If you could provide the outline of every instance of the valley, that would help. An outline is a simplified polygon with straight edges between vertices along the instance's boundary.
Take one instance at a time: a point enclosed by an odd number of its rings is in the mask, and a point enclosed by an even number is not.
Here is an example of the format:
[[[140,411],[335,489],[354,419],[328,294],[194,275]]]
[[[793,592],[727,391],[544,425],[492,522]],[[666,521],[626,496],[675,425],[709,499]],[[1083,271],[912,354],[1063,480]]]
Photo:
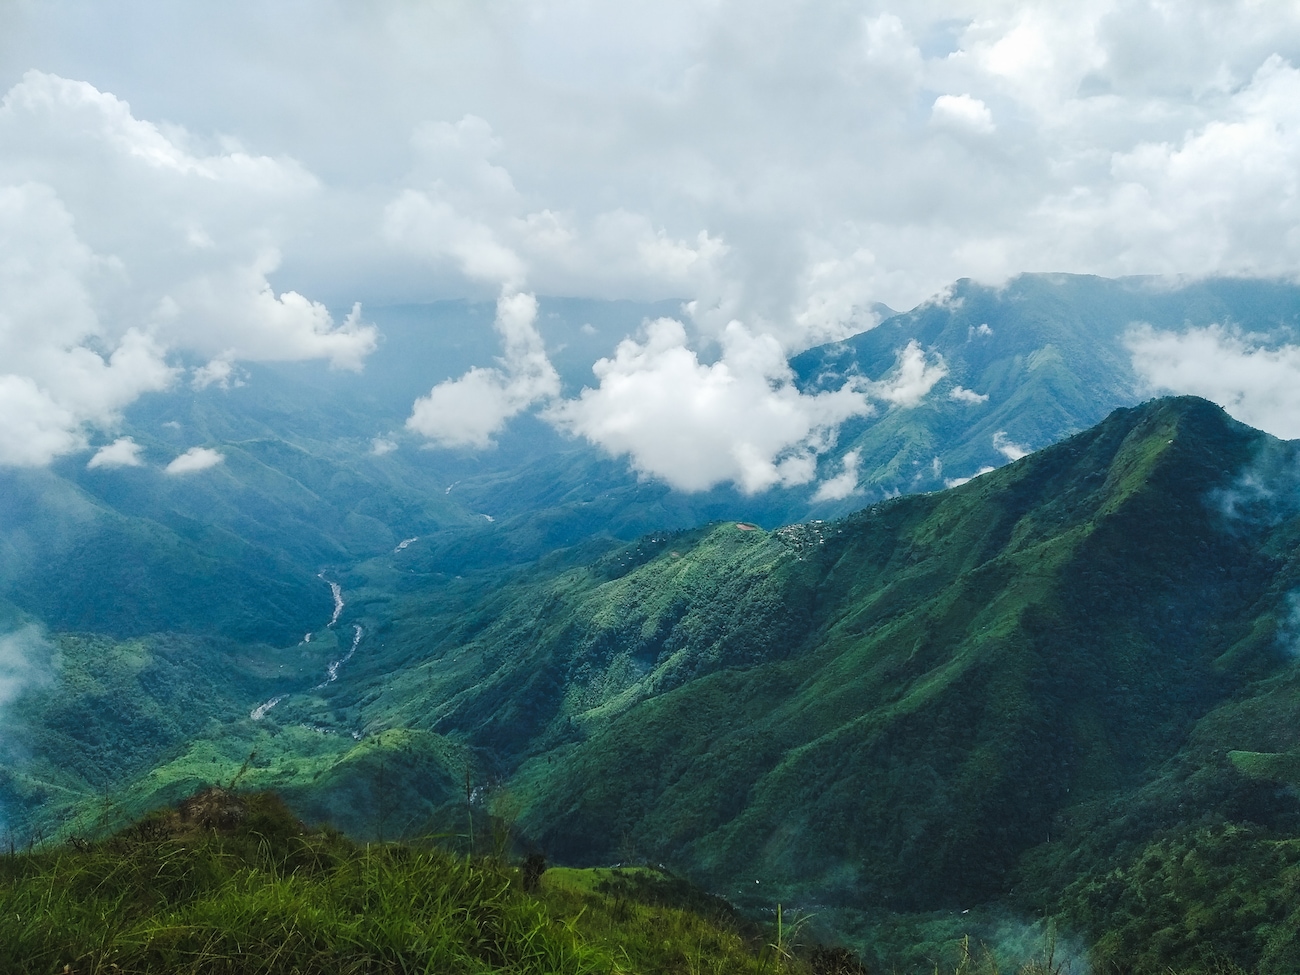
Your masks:
[[[779,904],[809,914],[818,937],[848,944],[873,967],[916,970],[967,933],[1012,957],[1029,957],[1051,930],[1098,969],[1157,971],[1216,958],[1266,973],[1300,966],[1292,891],[1300,840],[1300,692],[1294,674],[1300,582],[1300,460],[1296,446],[1250,428],[1196,397],[1146,399],[1122,343],[1134,320],[1171,328],[1236,318],[1284,332],[1295,325],[1296,288],[1213,280],[1157,293],[1142,281],[1024,275],[1001,291],[960,281],[949,295],[791,363],[807,390],[853,375],[888,377],[913,340],[948,370],[927,400],[850,422],[819,462],[828,478],[856,451],[860,479],[843,498],[814,500],[812,489],[674,491],[533,417],[522,417],[487,454],[371,446],[401,426],[414,330],[363,378],[258,366],[242,388],[187,390],[140,402],[125,428],[160,459],[176,421],[226,458],[203,478],[167,479],[151,466],[101,472],[72,459],[45,470],[4,471],[1,614],[22,659],[47,659],[2,706],[1,827],[17,841],[103,834],[211,784],[279,793],[296,815],[371,841],[435,835],[464,850],[494,834],[574,868],[660,862],[757,917]],[[590,305],[566,322],[610,316],[583,356],[654,309]],[[450,321],[482,310],[437,308]]]

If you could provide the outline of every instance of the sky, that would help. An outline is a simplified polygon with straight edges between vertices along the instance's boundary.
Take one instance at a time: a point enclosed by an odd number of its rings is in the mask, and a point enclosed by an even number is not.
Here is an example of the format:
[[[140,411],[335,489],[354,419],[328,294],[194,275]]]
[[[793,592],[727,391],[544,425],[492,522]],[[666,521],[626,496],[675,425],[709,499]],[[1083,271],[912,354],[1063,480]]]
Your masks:
[[[319,360],[339,369],[361,369],[379,338],[365,307],[455,297],[496,300],[501,356],[413,402],[408,433],[444,447],[484,448],[512,417],[528,409],[688,491],[729,480],[747,491],[811,482],[815,460],[845,418],[925,395],[943,368],[913,348],[876,384],[810,396],[793,388],[787,356],[874,325],[876,302],[906,310],[964,276],[996,283],[1022,271],[1296,277],[1300,267],[1300,2],[1255,1],[963,2],[481,0],[184,4],[133,1],[0,0],[0,465],[41,465],[112,437],[124,409],[151,390],[227,383],[240,362]],[[1139,335],[1132,348],[1153,387],[1208,394],[1276,433],[1300,437],[1300,349],[1263,349],[1223,328],[1189,336]],[[590,389],[566,401],[535,326],[538,295],[684,300],[680,317],[648,323],[595,368]],[[131,442],[114,441],[90,460],[105,465],[139,462]],[[188,470],[219,462],[197,454]]]

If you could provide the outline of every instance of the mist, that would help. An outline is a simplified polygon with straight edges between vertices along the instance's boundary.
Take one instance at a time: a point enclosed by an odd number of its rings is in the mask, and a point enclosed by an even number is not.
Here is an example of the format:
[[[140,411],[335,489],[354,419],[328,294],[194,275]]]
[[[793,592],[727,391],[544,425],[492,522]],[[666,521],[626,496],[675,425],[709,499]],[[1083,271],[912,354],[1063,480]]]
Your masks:
[[[0,759],[11,769],[16,768],[24,758],[21,748],[14,739],[21,721],[15,714],[14,704],[29,690],[47,684],[52,678],[57,666],[57,650],[46,638],[43,628],[35,624],[28,624],[0,635]],[[8,832],[9,824],[6,807],[0,799],[0,833]]]

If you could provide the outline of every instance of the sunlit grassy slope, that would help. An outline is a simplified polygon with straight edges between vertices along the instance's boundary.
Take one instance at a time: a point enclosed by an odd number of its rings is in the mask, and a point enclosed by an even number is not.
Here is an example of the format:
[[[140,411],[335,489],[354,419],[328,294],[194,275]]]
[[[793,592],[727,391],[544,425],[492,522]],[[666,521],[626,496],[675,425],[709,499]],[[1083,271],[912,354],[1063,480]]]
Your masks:
[[[725,913],[708,916],[646,894],[676,889],[665,877],[643,871],[552,871],[526,892],[520,870],[496,859],[458,857],[429,844],[357,846],[337,834],[304,830],[272,794],[241,797],[208,793],[178,812],[161,810],[99,842],[75,841],[62,849],[0,856],[0,969],[7,972],[222,973],[478,973],[628,973],[796,973],[813,971],[778,940],[767,944],[758,931],[744,933]]]

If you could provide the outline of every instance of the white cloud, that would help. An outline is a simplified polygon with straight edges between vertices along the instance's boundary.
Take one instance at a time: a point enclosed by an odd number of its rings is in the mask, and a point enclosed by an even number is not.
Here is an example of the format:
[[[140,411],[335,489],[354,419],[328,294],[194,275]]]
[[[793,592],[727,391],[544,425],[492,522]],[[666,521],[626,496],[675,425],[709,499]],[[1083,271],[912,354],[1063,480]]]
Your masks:
[[[881,318],[872,308],[879,283],[877,277],[879,270],[875,255],[865,248],[859,248],[847,256],[839,256],[830,245],[821,244],[818,248],[824,256],[819,260],[810,260],[798,284],[794,319],[799,331],[788,337],[788,344],[798,347],[839,340],[869,330],[879,324]]]
[[[994,448],[1011,462],[1017,461],[1033,452],[1032,448],[1011,441],[1004,429],[995,432],[992,438],[992,444]]]
[[[995,127],[991,113],[984,102],[967,94],[959,95],[939,95],[934,102],[931,111],[931,121],[937,126],[955,131],[983,136],[993,134]]]
[[[1093,186],[1077,185],[1064,194],[1046,198],[1038,211],[1044,227],[1056,226],[1061,240],[1046,252],[1062,266],[1076,266],[1103,249],[1111,255],[1104,265],[1106,271],[1185,274],[1238,273],[1293,276],[1300,272],[1300,236],[1293,231],[1300,219],[1300,188],[1293,175],[1300,166],[1300,71],[1275,54],[1261,64],[1246,84],[1225,99],[1216,115],[1168,140],[1140,142],[1111,154],[1108,178]]]
[[[856,491],[858,483],[860,463],[860,451],[855,450],[844,454],[841,473],[821,483],[811,499],[815,502],[831,500],[844,500]]]
[[[1218,325],[1181,332],[1158,331],[1145,324],[1133,329],[1125,339],[1135,370],[1153,391],[1198,395],[1215,402],[1239,420],[1284,439],[1300,438],[1300,345],[1287,345],[1271,348],[1252,342],[1249,337]]]
[[[167,358],[179,350],[210,360],[319,357],[343,368],[361,364],[375,336],[358,318],[337,327],[326,308],[346,308],[358,294],[391,303],[526,290],[538,293],[685,301],[691,349],[707,359],[733,320],[789,352],[872,325],[875,301],[906,309],[962,275],[994,281],[1027,269],[1100,273],[1300,273],[1300,6],[1244,0],[907,4],[667,0],[650,8],[572,0],[548,3],[315,5],[308,10],[232,0],[216,12],[196,4],[161,20],[144,0],[99,7],[50,0],[7,22],[0,60],[8,79],[42,63],[116,92],[33,72],[12,89],[0,111],[0,189],[23,198],[32,218],[0,227],[35,269],[30,279],[0,288],[0,307],[36,355],[21,367],[2,349],[0,463],[36,463],[81,447],[141,392],[168,383]],[[482,399],[489,414],[465,442],[491,439],[510,370],[487,363],[464,378],[461,400]],[[132,45],[105,45],[123,23],[142,25],[141,43],[167,56],[140,58]],[[133,328],[153,350],[116,366],[109,361]],[[57,377],[78,362],[93,379],[79,398]]]
[[[212,360],[200,367],[194,368],[191,383],[192,388],[196,390],[202,390],[214,385],[223,390],[227,390],[233,385],[243,385],[242,380],[238,378],[235,368],[229,360],[219,358]]]
[[[111,468],[116,467],[133,467],[144,466],[140,455],[143,448],[130,437],[121,437],[112,443],[100,448],[87,463],[87,469],[93,469],[103,467]]]
[[[76,236],[72,216],[49,187],[29,182],[18,186],[0,186],[0,464],[40,465],[84,445],[87,424],[110,425],[120,410],[143,391],[165,388],[173,377],[156,344],[138,329],[128,329],[113,337],[104,330],[94,308],[92,289],[99,278],[113,273],[112,265],[97,258]]]
[[[946,488],[953,488],[969,482],[975,478],[991,472],[996,469],[991,466],[982,466],[974,474],[969,477],[962,477],[945,479],[944,483]]]
[[[185,475],[198,472],[212,468],[224,462],[224,456],[218,451],[210,448],[200,447],[193,447],[175,458],[165,467],[164,472],[169,475]]]
[[[958,402],[975,405],[987,402],[989,398],[988,394],[979,394],[972,390],[959,386],[955,386],[949,393],[949,399]]]
[[[290,291],[276,297],[265,277],[277,266],[271,225],[276,210],[301,204],[318,189],[315,180],[295,163],[229,150],[205,154],[192,153],[182,130],[165,130],[134,117],[126,103],[85,83],[30,70],[0,101],[0,253],[0,393],[5,421],[0,432],[0,464],[41,464],[84,445],[89,427],[108,428],[141,393],[168,387],[177,371],[166,362],[170,349],[187,349],[233,359],[329,358],[334,364],[355,368],[374,343],[374,332],[352,319],[336,330],[324,308]]]
[[[371,442],[371,454],[375,456],[384,456],[397,450],[399,445],[393,440],[383,437],[374,437]]]
[[[634,468],[683,490],[696,492],[730,480],[748,494],[776,486],[806,484],[815,477],[817,455],[829,446],[834,429],[847,418],[872,412],[865,394],[849,386],[816,395],[804,395],[796,388],[782,348],[773,338],[753,335],[737,321],[724,332],[722,357],[713,364],[702,363],[687,345],[685,327],[675,320],[661,319],[648,324],[644,341],[623,340],[613,358],[599,360],[593,368],[601,384],[552,409],[548,415],[556,425],[584,437],[616,455],[628,455]]]
[[[537,301],[532,294],[506,292],[498,299],[495,326],[503,340],[504,354],[497,368],[475,367],[458,379],[443,382],[415,402],[405,427],[444,447],[487,447],[509,419],[532,406],[560,394],[560,380],[545,351],[543,341],[534,324],[537,313]]]
[[[872,396],[899,407],[911,408],[920,404],[936,384],[948,374],[947,365],[936,352],[932,360],[914,338],[898,354],[896,365],[891,373],[883,379],[869,384],[867,388]]]

